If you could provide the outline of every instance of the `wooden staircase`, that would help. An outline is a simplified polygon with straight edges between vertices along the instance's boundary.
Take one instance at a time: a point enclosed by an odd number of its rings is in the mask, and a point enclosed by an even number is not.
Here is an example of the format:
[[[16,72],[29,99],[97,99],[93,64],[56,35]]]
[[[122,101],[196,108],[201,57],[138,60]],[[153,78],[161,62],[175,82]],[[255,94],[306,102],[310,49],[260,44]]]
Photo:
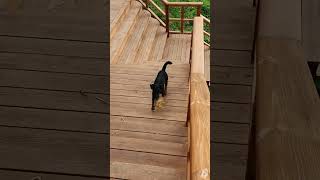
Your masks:
[[[118,13],[111,23],[111,49],[110,53],[111,57],[111,64],[144,64],[164,62],[165,61],[170,60],[175,64],[189,64],[191,43],[191,35],[187,34],[172,34],[168,39],[165,27],[161,26],[159,22],[155,18],[151,17],[151,13],[143,8],[142,4],[135,0],[124,3],[124,7],[118,11]]]

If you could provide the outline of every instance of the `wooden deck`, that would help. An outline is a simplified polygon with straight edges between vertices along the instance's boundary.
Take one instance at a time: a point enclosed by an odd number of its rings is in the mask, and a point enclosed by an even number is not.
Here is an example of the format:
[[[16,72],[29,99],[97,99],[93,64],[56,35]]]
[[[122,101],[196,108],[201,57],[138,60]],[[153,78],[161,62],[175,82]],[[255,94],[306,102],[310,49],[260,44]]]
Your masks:
[[[211,124],[212,133],[211,138],[211,156],[212,160],[211,162],[213,171],[212,178],[222,180],[245,179],[247,166],[249,134],[250,134],[251,114],[252,99],[253,67],[251,63],[251,55],[253,40],[255,9],[252,5],[252,1],[247,1],[217,0],[211,5],[214,9],[213,14],[213,44],[211,48],[211,94]]]
[[[146,179],[185,180],[187,175],[188,128],[186,126],[189,99],[189,84],[191,35],[173,35],[167,40],[167,34],[165,30],[156,19],[152,18],[149,12],[142,9],[142,5],[138,1],[125,2],[115,1],[111,3],[124,3],[125,5],[117,9],[113,8],[115,20],[111,23],[111,30],[114,34],[111,38],[110,98],[111,130],[111,177],[125,179]],[[154,79],[166,60],[171,60],[174,64],[167,67],[167,72],[169,76],[168,91],[165,108],[160,111],[154,112],[151,111],[151,101],[152,93],[150,86]],[[113,31],[113,28],[118,30]]]
[[[63,180],[106,179],[108,175],[108,152],[106,148],[108,144],[108,110],[107,105],[95,97],[108,101],[108,68],[108,56],[107,49],[108,45],[106,15],[108,11],[105,1],[99,0],[62,1],[58,0],[52,1],[10,1],[18,4],[7,4],[7,0],[0,0],[0,122],[0,179],[10,180],[25,179],[59,179]],[[80,91],[86,92],[83,96]]]

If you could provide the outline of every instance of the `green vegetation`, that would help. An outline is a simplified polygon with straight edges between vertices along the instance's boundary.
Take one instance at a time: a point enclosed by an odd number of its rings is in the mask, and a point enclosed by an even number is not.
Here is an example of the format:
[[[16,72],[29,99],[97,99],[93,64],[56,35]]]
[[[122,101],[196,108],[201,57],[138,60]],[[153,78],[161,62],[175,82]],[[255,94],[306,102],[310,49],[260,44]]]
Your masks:
[[[210,19],[210,0],[170,0],[168,1],[175,2],[203,2],[202,10],[202,15]],[[173,18],[180,18],[181,16],[181,8],[179,7],[170,7],[169,11],[170,13],[170,17]],[[194,18],[196,15],[197,9],[193,7],[188,7],[186,8],[185,9],[185,18]],[[170,30],[179,31],[180,31],[181,23],[179,22],[171,22],[170,25]],[[155,8],[150,4],[149,4],[151,9],[165,22],[165,17]],[[192,22],[185,22],[184,26],[184,30],[187,31],[192,31]],[[161,0],[154,0],[154,1],[160,8],[164,10],[165,9],[163,4],[162,4]],[[208,32],[210,32],[210,30],[209,25],[205,23],[205,25],[204,29]],[[210,41],[209,37],[205,36],[205,41],[209,43]]]

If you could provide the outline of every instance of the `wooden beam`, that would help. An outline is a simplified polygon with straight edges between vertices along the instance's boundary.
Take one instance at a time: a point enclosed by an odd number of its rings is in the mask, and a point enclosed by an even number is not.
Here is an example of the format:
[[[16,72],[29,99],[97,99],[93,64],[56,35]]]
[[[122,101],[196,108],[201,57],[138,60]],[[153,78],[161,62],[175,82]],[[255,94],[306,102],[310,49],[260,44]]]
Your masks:
[[[204,63],[203,24],[203,17],[195,17],[194,20],[193,32],[192,47],[192,52],[191,71],[190,78],[191,76],[190,87],[190,117],[189,117],[191,133],[190,132],[191,140],[191,148],[190,152],[191,160],[191,180],[210,180],[210,94],[206,82],[204,75]]]

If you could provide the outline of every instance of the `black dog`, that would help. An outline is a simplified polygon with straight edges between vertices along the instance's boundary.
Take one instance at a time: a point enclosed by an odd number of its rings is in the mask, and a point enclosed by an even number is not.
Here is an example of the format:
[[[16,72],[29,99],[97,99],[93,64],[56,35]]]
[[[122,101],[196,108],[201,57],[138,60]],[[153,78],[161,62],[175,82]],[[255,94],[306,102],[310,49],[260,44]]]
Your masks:
[[[165,71],[168,64],[172,64],[172,62],[171,61],[167,61],[163,66],[162,70],[160,71],[159,72],[154,82],[154,84],[150,84],[150,86],[152,90],[152,111],[155,111],[155,104],[159,98],[159,97],[161,93],[163,97],[166,96],[167,93],[168,77],[167,73]]]

